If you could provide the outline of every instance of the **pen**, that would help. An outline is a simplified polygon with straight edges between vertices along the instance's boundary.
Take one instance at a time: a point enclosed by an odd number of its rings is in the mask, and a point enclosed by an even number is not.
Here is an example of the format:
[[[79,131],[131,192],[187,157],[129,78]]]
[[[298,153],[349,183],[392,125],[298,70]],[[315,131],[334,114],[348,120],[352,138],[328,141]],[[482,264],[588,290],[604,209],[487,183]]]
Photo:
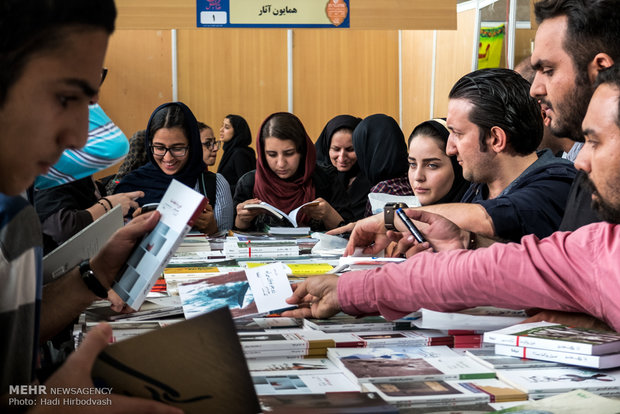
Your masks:
[[[406,226],[417,241],[419,243],[423,243],[426,241],[422,234],[419,230],[411,220],[405,213],[401,208],[396,209],[396,213],[401,219]]]

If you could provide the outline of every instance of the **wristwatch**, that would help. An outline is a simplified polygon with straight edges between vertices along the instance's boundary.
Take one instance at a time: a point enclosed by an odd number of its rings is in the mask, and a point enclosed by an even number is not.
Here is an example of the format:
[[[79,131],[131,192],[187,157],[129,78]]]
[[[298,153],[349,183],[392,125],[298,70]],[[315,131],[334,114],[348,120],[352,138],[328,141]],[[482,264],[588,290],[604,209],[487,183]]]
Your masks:
[[[104,287],[96,277],[92,269],[91,270],[89,259],[86,259],[80,263],[79,267],[79,271],[81,275],[82,279],[90,291],[91,290],[97,297],[104,299],[108,297],[107,289]]]
[[[406,203],[399,202],[397,203],[389,203],[385,204],[384,209],[384,223],[386,230],[395,230],[394,221],[394,215],[395,211],[399,208],[408,208]]]

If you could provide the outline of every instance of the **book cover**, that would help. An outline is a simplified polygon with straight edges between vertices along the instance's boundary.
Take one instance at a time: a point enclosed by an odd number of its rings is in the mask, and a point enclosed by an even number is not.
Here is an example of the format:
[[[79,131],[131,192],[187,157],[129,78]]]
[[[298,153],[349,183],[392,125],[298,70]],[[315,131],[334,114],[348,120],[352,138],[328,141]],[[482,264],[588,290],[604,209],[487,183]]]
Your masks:
[[[251,377],[236,334],[230,312],[227,308],[221,308],[212,312],[111,345],[99,355],[93,368],[92,375],[95,386],[113,387],[115,393],[157,400],[183,409],[185,413],[258,413],[260,409]]]
[[[112,288],[128,306],[138,311],[144,300],[185,235],[191,229],[193,217],[201,212],[207,201],[203,195],[173,179],[157,208],[160,213],[161,217],[155,228],[143,238],[133,251]]]
[[[285,374],[313,373],[342,372],[328,358],[299,358],[295,359],[285,358],[261,358],[263,359],[248,360],[248,367],[252,376],[258,375]]]
[[[600,355],[620,352],[620,333],[579,328],[575,328],[563,325],[546,322],[536,322],[517,325],[484,334],[484,341],[489,343],[536,348],[591,355]]]
[[[488,394],[492,403],[500,402],[524,401],[528,400],[528,394],[513,387],[500,380],[492,378],[487,379],[478,379],[465,382],[456,382],[459,386],[475,392],[481,392]]]
[[[279,219],[284,219],[288,221],[293,227],[298,227],[297,218],[298,214],[303,207],[310,205],[315,205],[320,203],[317,201],[310,201],[298,207],[293,210],[288,214],[279,209],[272,205],[265,202],[261,202],[256,204],[248,204],[244,205],[244,209],[259,209],[264,211],[264,212],[272,215]]]
[[[528,413],[563,414],[580,414],[585,413],[608,414],[617,414],[620,410],[620,400],[602,397],[584,390],[575,390],[570,392],[564,393],[537,401],[530,401],[521,405],[500,410],[496,413]]]
[[[257,395],[275,395],[298,394],[321,394],[335,392],[360,392],[360,386],[349,380],[342,372],[336,372],[332,373],[322,373],[287,374],[256,375],[252,377]]]
[[[304,326],[311,329],[320,330],[324,332],[345,332],[368,331],[391,331],[394,329],[395,323],[387,320],[380,316],[368,316],[357,318],[353,316],[340,313],[329,319],[314,319],[308,318],[304,319]]]
[[[495,353],[501,355],[532,359],[536,360],[549,361],[563,364],[580,366],[601,369],[620,367],[620,354],[590,355],[572,353],[534,348],[495,344]]]
[[[485,393],[462,386],[459,382],[453,381],[406,381],[404,382],[380,382],[364,384],[364,390],[371,392],[375,392],[383,399],[387,402],[398,407],[412,407],[447,406],[459,404],[484,403],[490,401],[490,397]]]
[[[531,395],[536,393],[553,394],[567,392],[578,388],[587,390],[594,393],[611,390],[620,391],[620,370],[614,370],[600,371],[589,369],[565,366],[560,367],[525,369],[497,370],[497,377],[503,381]]]
[[[496,330],[517,324],[528,318],[523,310],[515,310],[491,307],[477,307],[455,312],[440,312],[427,309],[420,309],[421,317],[413,322],[416,327],[420,328],[446,330],[469,330],[481,332],[486,331]]]
[[[315,394],[305,395],[301,394],[291,395],[280,395],[260,396],[259,399],[264,412],[275,414],[390,414],[398,414],[399,410],[395,407],[385,402],[375,393],[351,392],[331,392],[324,394]]]
[[[526,359],[510,356],[497,355],[494,349],[476,349],[472,350],[466,350],[465,354],[480,363],[494,370],[500,369],[537,368],[551,367],[558,366],[558,363]]]
[[[459,355],[453,351],[445,357],[426,357],[419,354],[426,353],[417,351],[412,347],[410,353],[394,351],[386,348],[356,349],[352,352],[342,350],[346,348],[328,349],[328,358],[338,366],[344,368],[351,379],[355,379],[361,383],[370,382],[388,382],[450,380],[484,378],[494,378],[495,374],[493,370],[487,368],[467,357]]]
[[[178,285],[179,294],[182,302],[184,314],[188,319],[222,306],[228,306],[234,317],[250,316],[290,307],[284,300],[293,294],[287,277],[286,271],[280,262],[238,272],[234,272],[219,276],[215,276],[191,283]]]

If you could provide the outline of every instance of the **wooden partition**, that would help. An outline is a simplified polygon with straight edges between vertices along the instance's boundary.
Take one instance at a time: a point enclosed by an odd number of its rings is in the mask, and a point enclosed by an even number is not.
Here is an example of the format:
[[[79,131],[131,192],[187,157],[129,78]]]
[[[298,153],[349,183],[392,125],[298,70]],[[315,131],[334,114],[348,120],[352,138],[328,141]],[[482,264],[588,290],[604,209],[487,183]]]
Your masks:
[[[312,139],[316,140],[324,125],[334,116],[340,114],[349,114],[362,117],[375,113],[385,113],[393,117],[398,121],[399,115],[398,88],[398,31],[318,30],[295,30],[293,35],[294,49],[293,59],[294,111],[304,123]]]

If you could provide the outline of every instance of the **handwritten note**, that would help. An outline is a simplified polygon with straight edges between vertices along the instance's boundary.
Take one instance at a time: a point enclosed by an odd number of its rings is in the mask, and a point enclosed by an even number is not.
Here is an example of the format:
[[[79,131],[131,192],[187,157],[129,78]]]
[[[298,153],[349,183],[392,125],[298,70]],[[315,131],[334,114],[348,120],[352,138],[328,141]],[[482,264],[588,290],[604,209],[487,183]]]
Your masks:
[[[281,263],[274,263],[246,270],[246,276],[253,294],[258,311],[262,313],[291,306],[284,301],[293,294],[287,276],[288,267]]]

